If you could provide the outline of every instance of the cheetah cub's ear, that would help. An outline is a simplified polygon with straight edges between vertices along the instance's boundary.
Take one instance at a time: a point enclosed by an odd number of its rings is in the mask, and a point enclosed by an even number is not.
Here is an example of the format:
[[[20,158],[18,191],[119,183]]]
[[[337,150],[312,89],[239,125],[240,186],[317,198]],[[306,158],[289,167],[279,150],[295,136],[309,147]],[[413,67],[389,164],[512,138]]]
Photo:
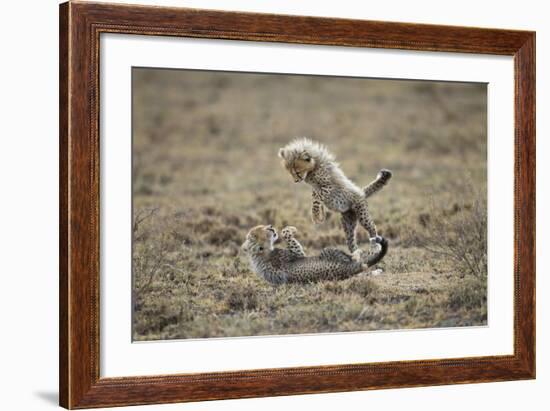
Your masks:
[[[280,148],[278,154],[278,155],[281,159],[285,159],[285,152],[284,148]]]
[[[240,250],[243,252],[247,253],[249,251],[250,243],[248,239],[246,239],[241,246]]]
[[[256,238],[253,234],[249,233],[248,233],[244,242],[241,246],[241,251],[243,251],[246,253],[252,250],[252,246],[253,246],[257,239]]]

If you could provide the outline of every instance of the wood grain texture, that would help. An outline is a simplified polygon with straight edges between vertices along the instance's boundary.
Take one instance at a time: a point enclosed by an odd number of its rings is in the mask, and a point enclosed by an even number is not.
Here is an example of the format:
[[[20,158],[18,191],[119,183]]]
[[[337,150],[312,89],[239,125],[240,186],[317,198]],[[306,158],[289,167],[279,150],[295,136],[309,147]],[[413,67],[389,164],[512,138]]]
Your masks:
[[[59,28],[60,33],[59,42],[59,99],[60,103],[59,112],[59,200],[59,301],[60,308],[59,315],[59,398],[60,404],[65,405],[69,404],[68,391],[69,380],[68,313],[69,296],[68,275],[68,184],[68,134],[69,130],[68,117],[69,100],[68,91],[68,73],[69,69],[68,62],[68,3],[60,5]]]
[[[297,394],[527,379],[535,376],[535,38],[534,32],[305,17],[223,12],[189,9],[71,2],[60,5],[60,381],[60,404],[67,408],[81,408]],[[99,59],[100,33],[119,33],[277,42],[432,51],[496,54],[514,56],[516,92],[515,109],[515,278],[514,355],[507,356],[293,368],[148,377],[100,378],[99,367],[99,120]]]
[[[515,75],[516,79],[515,106],[516,157],[515,184],[515,224],[516,228],[515,249],[515,283],[516,289],[515,310],[516,314],[515,323],[517,355],[535,375],[535,280],[536,218],[535,145],[535,33],[525,42],[515,55]]]

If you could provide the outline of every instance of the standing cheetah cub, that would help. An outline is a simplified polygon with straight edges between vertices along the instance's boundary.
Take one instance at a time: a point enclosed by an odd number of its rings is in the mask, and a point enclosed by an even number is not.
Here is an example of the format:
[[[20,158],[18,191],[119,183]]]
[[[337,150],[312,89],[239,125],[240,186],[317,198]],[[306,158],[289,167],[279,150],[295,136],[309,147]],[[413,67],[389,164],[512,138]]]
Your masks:
[[[375,180],[362,189],[352,182],[343,172],[333,156],[324,145],[302,137],[291,142],[279,150],[279,156],[282,160],[282,164],[291,175],[296,183],[304,181],[312,186],[312,219],[315,224],[319,224],[325,220],[325,208],[341,213],[342,223],[345,232],[346,240],[350,252],[357,250],[356,229],[358,221],[366,229],[369,234],[371,244],[381,244],[382,238],[377,234],[377,230],[368,209],[367,199],[385,186],[392,176],[391,170],[382,169]]]

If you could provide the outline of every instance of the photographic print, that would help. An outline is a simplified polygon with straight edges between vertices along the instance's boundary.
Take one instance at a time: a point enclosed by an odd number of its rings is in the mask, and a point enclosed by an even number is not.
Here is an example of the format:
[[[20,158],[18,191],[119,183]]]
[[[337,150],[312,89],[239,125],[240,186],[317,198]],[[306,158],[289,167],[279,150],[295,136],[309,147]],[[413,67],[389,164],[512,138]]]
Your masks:
[[[533,379],[536,375],[535,324],[535,157],[535,32],[530,31],[99,3],[69,2],[59,5],[59,403],[66,408],[89,408]]]
[[[473,83],[144,68],[132,68],[132,249],[133,341],[143,341],[478,326],[487,325],[487,84]]]

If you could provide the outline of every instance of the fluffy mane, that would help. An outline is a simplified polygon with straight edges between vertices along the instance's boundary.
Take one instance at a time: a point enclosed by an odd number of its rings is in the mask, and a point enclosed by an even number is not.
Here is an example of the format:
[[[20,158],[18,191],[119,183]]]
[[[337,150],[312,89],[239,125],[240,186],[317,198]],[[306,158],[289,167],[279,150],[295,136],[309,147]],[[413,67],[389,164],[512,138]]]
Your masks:
[[[320,162],[325,163],[329,163],[334,162],[335,159],[332,153],[323,145],[310,139],[304,137],[295,139],[289,143],[279,151],[279,156],[289,161],[291,161],[301,155],[304,151]]]

